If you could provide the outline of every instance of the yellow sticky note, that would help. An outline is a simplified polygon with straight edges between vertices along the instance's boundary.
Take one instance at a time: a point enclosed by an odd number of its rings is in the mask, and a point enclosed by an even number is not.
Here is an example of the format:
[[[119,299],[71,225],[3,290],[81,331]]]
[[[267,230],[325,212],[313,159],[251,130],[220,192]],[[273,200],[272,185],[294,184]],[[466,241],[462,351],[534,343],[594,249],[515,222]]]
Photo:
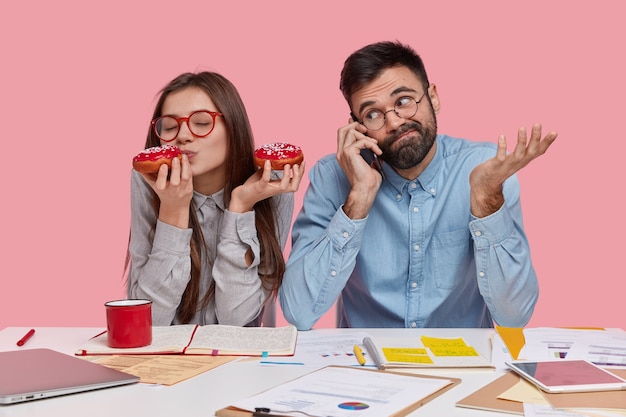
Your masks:
[[[388,362],[416,363],[421,364],[433,364],[432,360],[429,356],[425,355],[416,355],[404,354],[391,352],[389,353],[385,353],[385,357]]]
[[[432,353],[436,356],[480,356],[477,352],[473,347],[469,346],[463,347],[431,347],[430,349]]]
[[[425,336],[422,336],[421,339],[424,346],[432,348],[435,347],[466,347],[467,345],[463,338],[437,338]]]
[[[425,348],[392,348],[386,347],[382,349],[385,355],[392,354],[421,355],[427,355],[427,352]]]
[[[387,361],[392,362],[414,363],[429,364],[433,363],[432,359],[429,357],[427,352],[425,348],[390,348],[382,348],[383,353]]]

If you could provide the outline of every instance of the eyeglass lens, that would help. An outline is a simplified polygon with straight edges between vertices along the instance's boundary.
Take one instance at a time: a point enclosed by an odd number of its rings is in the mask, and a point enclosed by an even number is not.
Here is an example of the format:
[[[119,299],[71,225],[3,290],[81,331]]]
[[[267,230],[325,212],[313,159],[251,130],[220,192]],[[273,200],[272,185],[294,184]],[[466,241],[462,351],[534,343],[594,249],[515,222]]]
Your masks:
[[[159,138],[166,141],[170,141],[176,138],[180,130],[180,126],[183,121],[187,122],[188,127],[193,135],[201,137],[207,136],[212,130],[214,125],[214,116],[207,111],[198,111],[191,114],[188,118],[184,117],[178,118],[171,116],[163,116],[157,119],[155,126],[155,132]]]
[[[386,114],[391,111],[394,111],[398,117],[405,119],[413,117],[417,112],[418,104],[421,99],[417,100],[408,96],[399,98],[396,102],[393,109],[386,112],[376,109],[371,109],[364,115],[363,124],[370,130],[377,130],[382,128],[386,121]]]

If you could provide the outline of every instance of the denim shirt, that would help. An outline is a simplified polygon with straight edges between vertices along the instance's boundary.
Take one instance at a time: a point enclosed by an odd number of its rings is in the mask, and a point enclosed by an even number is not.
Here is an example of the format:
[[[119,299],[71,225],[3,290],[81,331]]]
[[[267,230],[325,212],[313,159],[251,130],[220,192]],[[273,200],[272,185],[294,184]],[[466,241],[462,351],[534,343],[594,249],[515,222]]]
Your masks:
[[[495,144],[473,142],[438,134],[436,153],[432,161],[416,180],[408,181],[397,174],[390,166],[382,164],[385,176],[366,219],[350,220],[342,210],[351,186],[333,154],[324,157],[309,171],[310,184],[292,231],[292,247],[279,297],[285,319],[302,330],[309,329],[337,300],[337,326],[342,327],[493,327],[493,321],[503,326],[522,327],[529,321],[538,297],[538,283],[531,260],[529,246],[523,228],[518,179],[514,175],[504,183],[505,204],[496,212],[480,220],[471,214],[469,176],[474,167],[496,154]]]

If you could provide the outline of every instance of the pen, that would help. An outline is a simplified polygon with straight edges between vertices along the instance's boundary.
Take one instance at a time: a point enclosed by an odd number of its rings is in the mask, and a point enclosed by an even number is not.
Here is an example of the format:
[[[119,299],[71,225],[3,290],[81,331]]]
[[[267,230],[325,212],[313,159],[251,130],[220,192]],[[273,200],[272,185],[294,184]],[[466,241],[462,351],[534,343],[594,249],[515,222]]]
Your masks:
[[[358,362],[361,366],[365,365],[366,361],[366,360],[361,349],[358,345],[354,345],[353,350],[355,356]]]
[[[21,339],[17,341],[17,346],[22,346],[34,335],[35,331],[35,329],[30,329]]]
[[[256,407],[254,412],[252,413],[252,417],[283,417],[282,415],[272,414],[270,414],[271,410],[269,408],[261,407]]]
[[[366,337],[363,339],[363,343],[368,353],[371,357],[379,370],[384,370],[385,366],[383,361],[378,354],[377,350],[371,338],[370,337]]]

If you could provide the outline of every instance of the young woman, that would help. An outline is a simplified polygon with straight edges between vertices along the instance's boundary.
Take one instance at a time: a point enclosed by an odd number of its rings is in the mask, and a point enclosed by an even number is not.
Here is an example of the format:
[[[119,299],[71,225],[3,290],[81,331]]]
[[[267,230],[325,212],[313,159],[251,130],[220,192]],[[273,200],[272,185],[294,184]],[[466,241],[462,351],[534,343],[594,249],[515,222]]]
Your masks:
[[[253,163],[254,140],[244,104],[232,83],[216,72],[184,73],[170,82],[161,92],[145,144],[146,148],[167,144],[178,146],[183,152],[182,160],[174,159],[171,170],[164,164],[156,175],[141,174],[133,170],[131,184],[131,229],[127,262],[128,272],[127,298],[142,298],[152,300],[153,325],[193,323],[203,324],[260,325],[264,305],[274,300],[282,281],[285,263],[282,253],[289,232],[293,211],[293,194],[298,188],[304,172],[304,164],[285,167],[279,175],[273,175],[269,162],[260,170]]]

